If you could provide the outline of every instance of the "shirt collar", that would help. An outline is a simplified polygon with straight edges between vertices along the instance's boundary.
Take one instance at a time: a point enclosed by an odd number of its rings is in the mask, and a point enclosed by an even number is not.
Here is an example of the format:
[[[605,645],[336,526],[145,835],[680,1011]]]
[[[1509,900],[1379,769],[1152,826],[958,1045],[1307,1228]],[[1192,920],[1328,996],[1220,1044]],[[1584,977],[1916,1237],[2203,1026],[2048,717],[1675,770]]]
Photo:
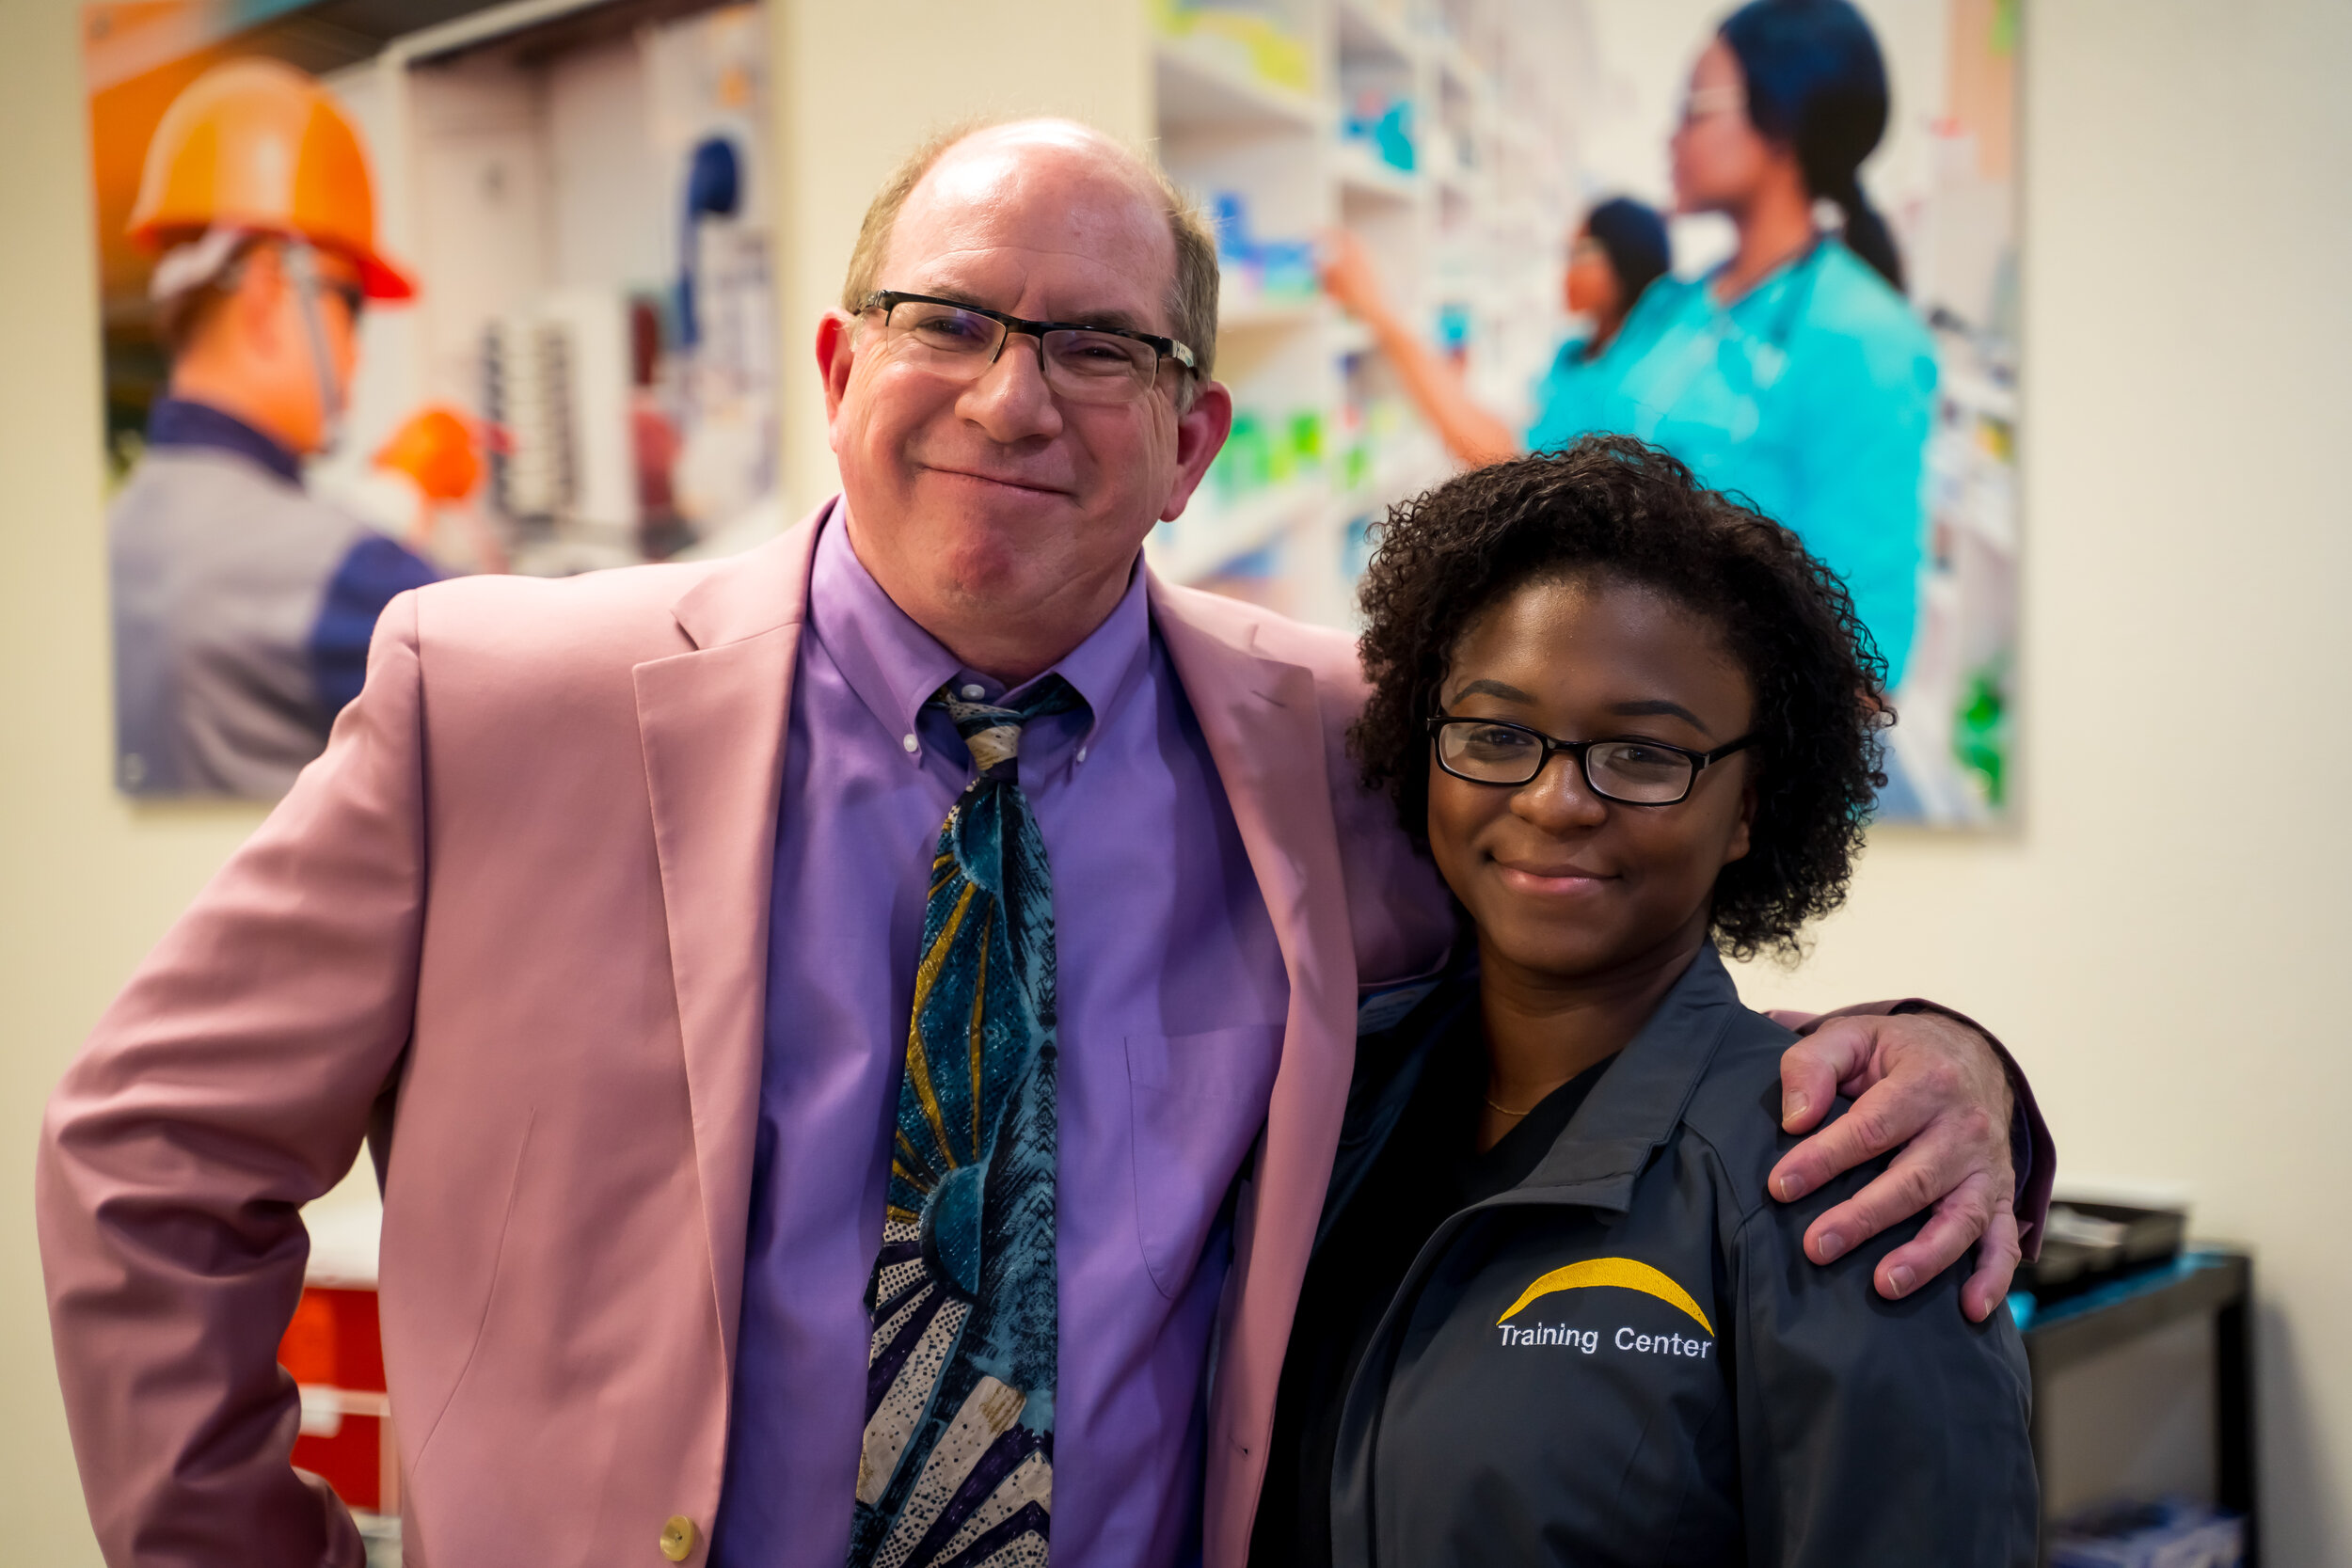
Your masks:
[[[1835,237],[1823,233],[1805,248],[1785,259],[1736,297],[1721,301],[1716,294],[1716,285],[1732,263],[1727,260],[1708,271],[1703,277],[1705,300],[1716,309],[1728,312],[1762,308],[1783,297],[1819,261],[1824,259],[1829,247],[1840,244]]]
[[[896,736],[914,735],[924,705],[950,680],[981,683],[991,702],[1020,693],[1034,681],[1008,694],[997,683],[968,669],[891,599],[860,561],[849,539],[846,499],[821,518],[811,576],[809,624],[859,700]],[[1106,717],[1132,693],[1149,669],[1150,618],[1144,574],[1136,569],[1121,598],[1102,624],[1048,672],[1066,679],[1087,702],[1091,715],[1079,745],[1089,746]]]
[[[148,444],[158,447],[205,448],[231,452],[252,461],[291,484],[300,485],[299,458],[288,448],[252,425],[215,406],[196,401],[167,396],[157,401],[151,410],[147,429]]]

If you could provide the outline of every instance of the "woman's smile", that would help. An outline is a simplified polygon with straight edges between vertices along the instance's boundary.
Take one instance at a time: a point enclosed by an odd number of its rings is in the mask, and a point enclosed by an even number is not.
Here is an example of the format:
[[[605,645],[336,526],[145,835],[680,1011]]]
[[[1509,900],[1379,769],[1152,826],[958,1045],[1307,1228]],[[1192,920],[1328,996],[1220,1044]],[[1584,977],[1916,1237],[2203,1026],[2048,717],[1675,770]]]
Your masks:
[[[1555,897],[1597,895],[1610,882],[1617,879],[1613,876],[1575,866],[1553,866],[1498,860],[1496,863],[1505,886],[1515,891],[1537,896]]]

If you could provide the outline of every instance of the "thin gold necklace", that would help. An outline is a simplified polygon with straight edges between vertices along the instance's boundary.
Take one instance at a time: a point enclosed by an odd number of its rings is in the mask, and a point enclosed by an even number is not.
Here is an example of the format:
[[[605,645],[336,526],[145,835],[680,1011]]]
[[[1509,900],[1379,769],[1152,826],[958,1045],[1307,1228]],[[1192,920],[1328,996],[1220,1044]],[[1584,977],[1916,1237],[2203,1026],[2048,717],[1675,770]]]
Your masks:
[[[1562,1080],[1544,1090],[1536,1101],[1525,1110],[1515,1111],[1497,1102],[1489,1097],[1482,1096],[1487,1107],[1507,1117],[1519,1118],[1527,1116],[1553,1092],[1571,1080]]]

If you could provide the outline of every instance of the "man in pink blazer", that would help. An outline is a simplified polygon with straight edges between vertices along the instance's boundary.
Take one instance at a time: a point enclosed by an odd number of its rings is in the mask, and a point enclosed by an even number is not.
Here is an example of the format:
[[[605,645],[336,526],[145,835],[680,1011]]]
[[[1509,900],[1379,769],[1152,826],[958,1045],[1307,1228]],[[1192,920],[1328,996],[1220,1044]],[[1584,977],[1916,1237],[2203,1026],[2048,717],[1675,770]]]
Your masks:
[[[1362,686],[1347,639],[1154,580],[1138,557],[1152,524],[1182,511],[1231,423],[1231,398],[1205,372],[1216,322],[1214,246],[1155,173],[1082,126],[1029,121],[929,147],[882,192],[818,346],[845,492],[776,543],[732,561],[544,581],[475,578],[401,596],[382,618],[365,686],[321,758],[164,940],[97,1028],[52,1101],[37,1180],[59,1370],[93,1522],[112,1563],[357,1564],[360,1546],[341,1505],[288,1465],[298,1402],[273,1354],[299,1292],[308,1243],[298,1213],[371,1145],[385,1189],[380,1297],[411,1564],[841,1563],[868,1415],[866,1300],[931,842],[970,766],[928,694],[1006,702],[1052,671],[1086,705],[1029,727],[1021,770],[1049,857],[1061,951],[1060,1354],[1051,1522],[1057,1563],[1240,1566],[1264,1462],[1278,1373],[1338,1133],[1360,1000],[1438,966],[1454,932],[1448,902],[1343,752]],[[1784,1197],[1907,1138],[1900,1171],[1823,1218],[1812,1240],[1823,1259],[1945,1194],[1929,1224],[1877,1276],[1896,1295],[1983,1241],[1971,1310],[1991,1310],[2015,1259],[2009,1084],[1995,1049],[1948,1016],[1888,1004],[1819,1031],[1789,1054],[1789,1124],[1808,1128],[1841,1086],[1871,1105],[1789,1156]],[[950,301],[994,352],[965,375],[904,335],[903,295]],[[1084,388],[1066,323],[1158,347],[1123,402]],[[2032,1216],[2053,1158],[2030,1108]]]

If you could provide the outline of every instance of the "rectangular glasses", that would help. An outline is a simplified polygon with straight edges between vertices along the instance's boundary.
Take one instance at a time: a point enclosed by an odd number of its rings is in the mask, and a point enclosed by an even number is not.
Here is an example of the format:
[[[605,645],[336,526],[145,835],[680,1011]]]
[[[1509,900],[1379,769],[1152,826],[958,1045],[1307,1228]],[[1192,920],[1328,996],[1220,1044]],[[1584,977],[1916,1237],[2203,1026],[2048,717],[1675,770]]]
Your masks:
[[[866,296],[863,311],[882,310],[889,352],[943,377],[960,381],[978,380],[996,361],[1010,335],[1026,335],[1037,339],[1041,372],[1055,394],[1079,404],[1120,404],[1136,400],[1153,388],[1162,360],[1174,360],[1185,372],[1198,370],[1192,349],[1171,338],[1116,327],[1028,320],[959,301],[885,290]]]
[[[1646,739],[1607,738],[1580,742],[1558,740],[1531,728],[1503,721],[1456,718],[1440,714],[1429,722],[1438,764],[1446,772],[1470,782],[1507,787],[1521,787],[1535,780],[1556,752],[1575,757],[1592,792],[1604,799],[1626,804],[1672,805],[1686,799],[1703,768],[1754,744],[1756,736],[1742,736],[1710,751],[1700,752]]]

